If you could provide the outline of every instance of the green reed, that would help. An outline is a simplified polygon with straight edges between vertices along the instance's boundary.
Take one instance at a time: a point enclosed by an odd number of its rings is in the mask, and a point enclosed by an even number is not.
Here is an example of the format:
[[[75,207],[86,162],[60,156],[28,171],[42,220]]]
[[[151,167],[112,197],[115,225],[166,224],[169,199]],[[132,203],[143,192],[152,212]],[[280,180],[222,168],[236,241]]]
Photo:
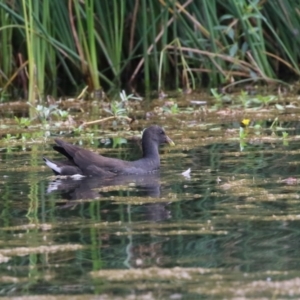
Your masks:
[[[111,87],[119,86],[120,82],[121,71],[123,55],[124,32],[125,14],[125,1],[112,0],[110,1],[95,1],[95,13],[97,14],[96,37],[98,45],[99,55],[102,59],[100,64],[107,67],[100,71],[105,78],[111,77]]]
[[[35,59],[33,50],[34,46],[34,37],[33,12],[32,3],[31,1],[27,2],[26,0],[22,0],[25,30],[26,42],[27,49],[28,67],[28,80],[30,83],[28,86],[28,99],[29,103],[34,103],[36,99],[35,88],[36,77],[35,74]]]
[[[0,86],[3,86],[8,79],[9,79],[12,74],[13,70],[13,66],[11,62],[13,61],[12,56],[12,49],[13,51],[12,42],[12,27],[10,26],[11,22],[11,18],[9,14],[5,11],[2,9],[0,9],[0,34],[1,56],[0,54],[1,63],[0,61],[1,67]]]
[[[85,1],[84,6],[81,5],[81,1],[75,0],[77,1],[73,1],[75,14],[76,19],[77,27],[73,26],[73,35],[75,39],[76,46],[81,58],[82,67],[81,70],[88,83],[93,90],[97,90],[101,88],[98,72],[98,64],[97,51],[95,37],[95,29],[94,6],[94,0],[89,0]],[[70,16],[72,19],[73,15]]]

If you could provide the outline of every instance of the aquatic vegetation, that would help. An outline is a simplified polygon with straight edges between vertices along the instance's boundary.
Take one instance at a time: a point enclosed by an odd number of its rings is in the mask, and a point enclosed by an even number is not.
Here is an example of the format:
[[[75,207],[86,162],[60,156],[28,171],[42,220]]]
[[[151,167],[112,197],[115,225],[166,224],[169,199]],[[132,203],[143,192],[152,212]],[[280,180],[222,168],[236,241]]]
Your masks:
[[[79,127],[74,127],[72,131],[74,136],[80,136],[84,131],[84,126],[77,126]]]
[[[69,115],[70,114],[66,111],[59,109],[57,104],[51,104],[48,106],[40,105],[40,104],[36,106],[31,104],[32,103],[28,103],[35,113],[35,115],[34,119],[38,119],[41,123],[44,123],[50,120],[53,116],[58,117],[59,117],[62,119],[66,119]]]
[[[23,117],[19,118],[15,116],[14,118],[18,126],[22,127],[26,127],[30,126],[30,125],[32,121],[28,118]]]
[[[223,94],[218,92],[216,88],[211,88],[210,91],[214,98],[216,102],[221,103],[223,98]]]
[[[91,125],[98,124],[110,121],[112,121],[113,125],[115,126],[119,124],[119,123],[124,124],[130,123],[134,120],[128,116],[132,111],[131,104],[132,100],[137,101],[141,101],[142,99],[141,97],[137,97],[132,94],[127,95],[125,91],[123,90],[119,95],[119,99],[115,99],[113,100],[107,105],[103,107],[103,111],[110,115],[109,117],[105,117],[97,120],[85,122],[79,126],[81,127],[85,127]]]
[[[133,94],[129,94],[128,96],[124,90],[122,90],[119,95],[120,95],[120,98],[122,102],[126,102],[130,100],[140,100],[138,101],[144,100],[140,97],[137,97]]]
[[[56,115],[57,116],[61,118],[62,120],[66,120],[69,116],[69,112],[65,110],[59,109],[57,109],[55,113]]]
[[[104,108],[104,111],[116,117],[122,116],[126,116],[128,115],[129,101],[132,100],[136,100],[140,101],[143,99],[140,97],[135,97],[133,94],[127,95],[125,91],[123,90],[119,93],[120,100],[114,100],[110,103],[110,107],[108,108]]]
[[[240,126],[239,135],[240,139],[245,139],[247,136],[248,130],[247,130],[249,126],[250,122],[250,119],[244,119],[240,122]]]
[[[278,97],[274,95],[257,95],[257,98],[260,103],[264,106],[268,106],[269,104],[273,102],[273,103],[278,100]]]
[[[11,95],[6,91],[1,88],[0,89],[0,103],[4,102],[8,102],[11,98]]]
[[[90,144],[94,144],[94,137],[95,139],[94,133],[86,133],[85,136],[90,143]]]
[[[179,108],[177,103],[174,103],[170,106],[163,106],[163,109],[164,113],[170,114],[173,115],[180,113],[180,108]]]
[[[282,134],[283,144],[284,146],[288,146],[289,142],[288,141],[289,134],[285,131],[283,131]]]
[[[6,133],[6,137],[3,138],[4,142],[8,143],[11,142],[11,141],[16,139],[16,136],[14,136],[8,133],[7,135]]]
[[[256,110],[261,108],[268,107],[272,104],[279,110],[284,110],[283,106],[277,103],[278,101],[278,96],[272,95],[264,95],[257,93],[254,95],[242,89],[238,94],[234,93],[230,94],[230,93],[225,94],[217,92],[217,89],[210,89],[211,93],[216,103],[217,108],[222,107],[225,105],[230,105],[231,107],[244,108],[244,109],[251,108]]]
[[[109,114],[113,115],[115,117],[122,116],[126,116],[127,112],[126,107],[125,109],[124,102],[122,101],[114,101],[110,104],[110,108],[104,108],[104,111],[108,113]]]
[[[215,88],[211,88],[210,91],[214,99],[216,104],[215,105],[217,108],[222,107],[227,103],[227,104],[232,102],[232,96],[228,94],[225,94],[218,92],[219,91]]]

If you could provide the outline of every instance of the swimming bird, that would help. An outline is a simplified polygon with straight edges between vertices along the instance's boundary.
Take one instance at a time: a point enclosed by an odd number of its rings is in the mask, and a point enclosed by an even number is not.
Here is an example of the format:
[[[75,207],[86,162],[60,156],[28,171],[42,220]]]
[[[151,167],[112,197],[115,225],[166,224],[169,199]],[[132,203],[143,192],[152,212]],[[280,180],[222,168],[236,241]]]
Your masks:
[[[55,175],[75,175],[77,174],[87,176],[111,176],[128,174],[132,175],[135,174],[137,175],[151,173],[159,170],[160,166],[159,146],[162,144],[167,143],[174,146],[174,142],[166,135],[164,130],[159,126],[153,125],[144,130],[142,137],[142,147],[143,155],[140,159],[133,161],[127,161],[115,158],[106,157],[93,152],[71,144],[59,139],[55,139],[56,144],[53,149],[65,156],[68,160],[59,162],[53,161],[45,157],[43,159],[48,167],[52,169]]]

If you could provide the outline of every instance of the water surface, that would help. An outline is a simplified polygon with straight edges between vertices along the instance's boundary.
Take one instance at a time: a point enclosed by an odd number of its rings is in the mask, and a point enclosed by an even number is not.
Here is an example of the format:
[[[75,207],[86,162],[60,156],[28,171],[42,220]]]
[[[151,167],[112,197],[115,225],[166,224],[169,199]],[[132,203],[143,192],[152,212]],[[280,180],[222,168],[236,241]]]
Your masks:
[[[264,298],[300,298],[300,263],[298,251],[300,242],[299,168],[300,155],[297,122],[285,124],[291,129],[287,141],[267,130],[258,135],[252,131],[243,142],[239,137],[238,118],[233,122],[215,121],[214,125],[200,126],[183,125],[179,128],[174,122],[166,126],[167,133],[176,143],[175,147],[164,146],[161,150],[161,173],[153,175],[136,177],[127,176],[110,179],[88,178],[78,180],[53,177],[50,170],[43,165],[42,155],[53,158],[58,158],[51,147],[53,137],[22,145],[7,143],[1,144],[0,187],[0,263],[0,296],[39,296],[63,298],[110,299],[128,299],[133,296],[137,299]],[[112,143],[105,147],[101,138],[107,138],[107,134],[98,133],[92,140],[68,139],[72,142],[103,154],[128,160],[137,159],[140,155],[140,149],[135,141],[128,139],[128,134],[119,133],[126,143],[114,148]],[[180,175],[191,167],[191,176]]]

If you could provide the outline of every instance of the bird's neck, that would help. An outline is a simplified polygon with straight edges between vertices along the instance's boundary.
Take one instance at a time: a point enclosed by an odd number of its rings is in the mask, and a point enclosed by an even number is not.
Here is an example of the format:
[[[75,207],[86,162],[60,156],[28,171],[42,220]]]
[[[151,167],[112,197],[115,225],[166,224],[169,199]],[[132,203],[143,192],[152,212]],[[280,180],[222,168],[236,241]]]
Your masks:
[[[149,141],[142,141],[143,158],[158,158],[159,160],[159,148],[157,144]]]

